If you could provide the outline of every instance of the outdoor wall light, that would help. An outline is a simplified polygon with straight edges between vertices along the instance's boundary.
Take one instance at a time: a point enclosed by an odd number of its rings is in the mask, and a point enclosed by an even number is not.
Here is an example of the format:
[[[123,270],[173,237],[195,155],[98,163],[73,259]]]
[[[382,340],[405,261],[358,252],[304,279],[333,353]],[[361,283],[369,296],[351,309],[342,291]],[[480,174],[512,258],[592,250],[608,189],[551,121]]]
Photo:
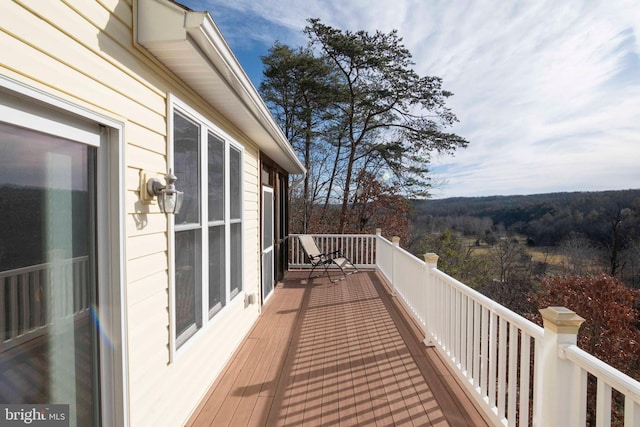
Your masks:
[[[184,192],[176,190],[175,185],[177,178],[169,168],[169,173],[165,174],[166,186],[157,178],[153,177],[148,179],[146,182],[146,190],[148,198],[153,199],[153,197],[157,197],[159,209],[163,212],[169,214],[175,214],[179,213],[183,200]]]

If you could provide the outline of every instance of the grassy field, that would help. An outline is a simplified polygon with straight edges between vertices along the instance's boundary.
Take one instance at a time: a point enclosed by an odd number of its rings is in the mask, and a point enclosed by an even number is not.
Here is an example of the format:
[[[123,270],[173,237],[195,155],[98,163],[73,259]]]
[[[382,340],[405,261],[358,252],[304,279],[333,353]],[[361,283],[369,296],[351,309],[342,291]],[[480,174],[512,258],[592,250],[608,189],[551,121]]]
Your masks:
[[[551,246],[539,246],[533,247],[526,245],[526,236],[514,236],[520,245],[532,258],[533,262],[547,263],[548,269],[554,271],[563,270],[568,263],[567,256],[558,253],[558,248]],[[488,255],[493,247],[484,243],[478,245],[475,244],[476,240],[471,238],[463,238],[463,244],[467,247],[471,247],[473,255]]]

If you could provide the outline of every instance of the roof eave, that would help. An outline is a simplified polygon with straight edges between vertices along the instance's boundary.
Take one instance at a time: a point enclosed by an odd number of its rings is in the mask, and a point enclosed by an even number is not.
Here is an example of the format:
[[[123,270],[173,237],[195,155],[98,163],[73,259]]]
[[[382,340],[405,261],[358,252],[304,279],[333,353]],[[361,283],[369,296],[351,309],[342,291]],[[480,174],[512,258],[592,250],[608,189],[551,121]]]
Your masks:
[[[169,0],[137,0],[136,42],[148,51],[217,110],[251,140],[270,158],[291,174],[304,174],[305,170],[290,144],[234,55],[208,12],[197,12],[188,10]]]

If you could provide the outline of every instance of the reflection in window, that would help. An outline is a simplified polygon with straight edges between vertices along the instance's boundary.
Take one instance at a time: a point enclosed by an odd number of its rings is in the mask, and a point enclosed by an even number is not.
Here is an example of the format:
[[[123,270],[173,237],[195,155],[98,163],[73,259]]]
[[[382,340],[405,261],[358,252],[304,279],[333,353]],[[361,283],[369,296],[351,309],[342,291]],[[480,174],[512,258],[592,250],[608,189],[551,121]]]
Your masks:
[[[209,308],[211,316],[221,309],[226,303],[226,273],[225,262],[225,237],[224,226],[214,226],[209,228]]]
[[[205,123],[181,112],[175,112],[173,116],[174,124],[174,169],[185,195],[185,203],[180,213],[175,216],[175,283],[174,302],[176,343],[178,347],[191,337],[200,327],[228,304],[230,300],[242,290],[242,171],[241,166],[242,152],[227,140],[221,137]],[[200,173],[207,173],[201,178]]]
[[[175,173],[181,190],[184,194],[183,204],[181,210],[175,217],[175,224],[199,223],[200,203],[199,166],[200,151],[199,147],[200,131],[199,126],[195,123],[179,114],[174,114],[174,163]]]
[[[97,426],[99,415],[99,376],[97,326],[92,320],[91,311],[97,308],[95,219],[96,187],[95,181],[97,148],[2,123],[0,124],[0,210],[3,214],[3,223],[0,229],[0,310],[4,316],[0,333],[0,403],[70,403],[71,425]]]

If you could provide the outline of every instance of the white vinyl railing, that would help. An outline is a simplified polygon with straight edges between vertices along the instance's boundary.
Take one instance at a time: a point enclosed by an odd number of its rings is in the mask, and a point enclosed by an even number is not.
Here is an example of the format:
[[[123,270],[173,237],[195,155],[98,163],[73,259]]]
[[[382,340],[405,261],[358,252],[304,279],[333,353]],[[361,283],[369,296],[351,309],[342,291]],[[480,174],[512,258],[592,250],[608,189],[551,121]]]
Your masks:
[[[52,316],[70,316],[88,308],[90,299],[87,283],[89,279],[88,268],[88,257],[84,256],[0,272],[0,348],[5,350],[18,344],[41,332],[51,321]],[[52,283],[63,285],[53,287]]]
[[[426,254],[424,262],[399,247],[399,239],[385,240],[378,229],[372,244],[367,239],[366,252],[359,240],[364,236],[324,235],[314,236],[321,251],[339,249],[381,272],[424,332],[426,345],[435,346],[486,414],[496,425],[519,426],[598,426],[619,425],[614,416],[623,412],[624,426],[640,427],[640,383],[576,347],[577,326],[574,332],[568,332],[567,326],[579,317],[564,308],[548,308],[560,319],[555,323],[545,317],[545,329],[537,325],[463,284],[437,269],[437,254]],[[290,266],[305,267],[305,261],[295,237],[291,236]],[[589,396],[588,377],[596,380],[595,396]],[[595,410],[586,407],[590,398],[597,403]],[[613,389],[624,398],[612,399]],[[360,246],[348,248],[350,242]]]
[[[529,407],[533,401],[533,414],[537,410],[533,392],[534,378],[533,370],[537,365],[534,354],[544,336],[544,330],[540,327],[438,270],[432,265],[427,267],[427,317],[429,321],[428,335],[435,346],[439,348],[447,361],[480,404],[485,406],[488,414],[496,424],[527,426],[531,424]]]

